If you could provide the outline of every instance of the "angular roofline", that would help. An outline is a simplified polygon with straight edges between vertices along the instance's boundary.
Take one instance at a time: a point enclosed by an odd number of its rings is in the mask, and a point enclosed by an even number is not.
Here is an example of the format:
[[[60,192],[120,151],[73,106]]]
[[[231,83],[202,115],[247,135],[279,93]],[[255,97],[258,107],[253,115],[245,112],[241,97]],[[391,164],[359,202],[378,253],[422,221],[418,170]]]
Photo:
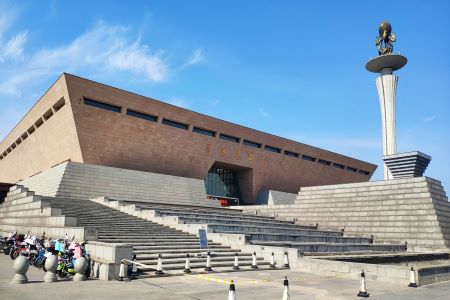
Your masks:
[[[252,130],[257,132],[275,137],[281,139],[306,146],[326,152],[331,154],[335,154],[344,157],[367,164],[374,166],[376,171],[378,165],[368,162],[352,157],[339,153],[314,146],[290,139],[249,127],[231,122],[226,120],[211,116],[198,112],[184,108],[156,99],[146,96],[130,91],[110,85],[86,78],[76,75],[65,72],[63,72],[53,83],[42,95],[28,111],[17,123],[0,142],[1,145],[6,139],[17,127],[27,116],[33,109],[41,100],[53,87],[61,78],[66,76],[78,78],[104,86],[137,96],[161,103],[164,105],[170,106],[196,114],[202,116],[206,117],[237,126],[244,128],[248,130]],[[66,88],[68,88],[66,82]]]
[[[92,82],[101,85],[118,90],[123,92],[142,97],[170,106],[196,114],[217,120],[223,122],[244,128],[249,130],[253,130],[263,134],[271,135],[271,136],[291,142],[303,145],[324,151],[332,154],[336,154],[344,157],[364,163],[369,164],[375,167],[375,171],[377,167],[378,169],[378,165],[345,155],[340,153],[335,152],[318,147],[307,144],[297,141],[283,137],[270,133],[238,124],[225,120],[212,116],[211,116],[198,112],[184,108],[156,99],[146,96],[130,91],[120,88],[89,79],[76,75],[64,72],[63,75],[66,75]]]
[[[41,100],[53,87],[61,78],[67,74],[67,75],[71,75],[63,72],[52,84],[42,95],[27,112],[17,123],[0,142],[0,146],[6,139],[17,127],[27,116],[33,109]]]

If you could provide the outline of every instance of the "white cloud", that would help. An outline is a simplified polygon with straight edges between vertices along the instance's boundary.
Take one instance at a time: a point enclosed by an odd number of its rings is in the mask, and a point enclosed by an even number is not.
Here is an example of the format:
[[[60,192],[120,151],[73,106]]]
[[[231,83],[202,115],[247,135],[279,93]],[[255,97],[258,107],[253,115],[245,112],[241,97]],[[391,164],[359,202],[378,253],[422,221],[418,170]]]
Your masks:
[[[220,99],[214,99],[212,100],[211,100],[207,103],[211,106],[214,107],[216,106],[221,102]]]
[[[204,61],[203,50],[200,48],[199,48],[195,50],[192,55],[188,62],[189,65],[193,65],[201,62]]]
[[[168,103],[179,107],[186,108],[190,107],[190,105],[185,99],[177,97],[173,98],[172,98],[166,101]]]
[[[24,45],[27,40],[27,37],[28,33],[26,32],[20,32],[20,33],[16,35],[10,39],[8,41],[1,49],[0,58],[0,62],[4,62],[5,60],[9,58],[16,59],[23,58],[23,49]]]
[[[116,52],[109,56],[109,62],[111,67],[116,68],[122,70],[134,72],[134,73],[143,75],[151,81],[160,82],[165,80],[168,72],[167,67],[164,63],[162,59],[159,54],[153,55],[148,55],[145,48],[140,47],[137,43],[131,46]]]
[[[435,120],[436,118],[436,116],[429,116],[431,117],[426,117],[421,121],[424,122],[431,122]]]
[[[264,109],[260,107],[261,108],[258,108],[259,113],[264,117],[268,117],[270,114],[264,110]]]
[[[3,35],[5,33],[12,23],[16,15],[14,10],[10,8],[0,4],[0,42]]]
[[[109,25],[99,22],[95,26],[69,43],[54,48],[42,49],[28,56],[24,55],[23,63],[13,65],[13,69],[3,70],[10,74],[5,78],[0,78],[0,92],[8,95],[19,96],[18,90],[20,85],[45,79],[42,76],[51,77],[66,72],[81,72],[85,74],[98,73],[109,74],[121,71],[142,80],[152,82],[161,82],[167,79],[169,71],[166,63],[163,58],[163,52],[159,50],[152,52],[148,45],[141,43],[139,38],[131,39],[131,30],[123,26]],[[23,51],[23,45],[28,35],[20,32],[10,44],[11,54],[22,55]]]
[[[197,48],[191,55],[187,61],[186,63],[181,66],[181,69],[194,65],[198,64],[204,61],[205,59],[203,53],[203,49],[201,48]]]

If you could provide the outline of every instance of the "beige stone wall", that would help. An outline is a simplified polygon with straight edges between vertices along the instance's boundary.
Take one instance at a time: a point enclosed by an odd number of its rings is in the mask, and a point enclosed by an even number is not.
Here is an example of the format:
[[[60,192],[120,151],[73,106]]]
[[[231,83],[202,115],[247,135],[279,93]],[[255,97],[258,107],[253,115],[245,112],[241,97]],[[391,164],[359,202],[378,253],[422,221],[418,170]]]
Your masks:
[[[376,166],[338,154],[261,132],[184,109],[122,90],[97,83],[78,77],[68,76],[68,85],[84,160],[85,163],[96,164],[203,179],[213,163],[218,162],[226,166],[237,170],[244,200],[254,201],[260,189],[273,189],[286,192],[297,193],[301,186],[369,181],[370,176],[355,173],[284,155],[250,147],[242,144],[221,140],[218,136],[211,137],[192,132],[192,126],[198,127],[226,134],[294,152],[308,155],[374,173]],[[83,104],[83,97],[122,107],[122,113],[115,113]],[[157,122],[151,122],[126,115],[127,108],[159,117]],[[161,124],[163,117],[190,125],[190,130],[180,129]]]
[[[4,140],[0,144],[0,153],[3,157],[0,161],[0,182],[14,183],[44,170],[48,169],[52,166],[69,159],[73,161],[82,161],[81,153],[75,128],[74,121],[68,94],[64,75],[63,74],[41,98]],[[64,99],[65,105],[57,111],[61,99]],[[35,122],[41,119],[43,122],[38,128]],[[7,149],[11,151],[5,156],[4,154]],[[52,113],[51,117],[45,120],[44,115],[48,117]]]
[[[375,165],[364,162],[342,155],[282,138],[207,116],[122,90],[64,73],[53,85],[0,145],[0,181],[14,183],[67,160],[79,162],[193,178],[203,179],[213,164],[236,170],[244,201],[254,202],[260,190],[271,189],[285,192],[296,193],[300,187],[308,186],[368,181],[376,168]],[[360,170],[369,171],[369,176],[285,155],[243,145],[244,139],[289,151],[307,155]],[[111,112],[84,104],[84,97],[122,107],[122,113]],[[159,117],[158,122],[153,122],[126,115],[127,108]],[[42,125],[24,139],[20,138],[29,128],[35,128],[34,123],[48,112],[53,113],[53,117],[43,121]],[[162,124],[163,118],[188,124],[190,130],[183,130]],[[212,137],[199,134],[192,131],[193,126],[214,131],[216,136]],[[223,140],[218,137],[220,133],[240,138],[240,143],[235,143]],[[61,99],[65,99],[66,104],[58,111],[52,108]],[[8,149],[11,144],[15,147],[5,157],[2,152]]]

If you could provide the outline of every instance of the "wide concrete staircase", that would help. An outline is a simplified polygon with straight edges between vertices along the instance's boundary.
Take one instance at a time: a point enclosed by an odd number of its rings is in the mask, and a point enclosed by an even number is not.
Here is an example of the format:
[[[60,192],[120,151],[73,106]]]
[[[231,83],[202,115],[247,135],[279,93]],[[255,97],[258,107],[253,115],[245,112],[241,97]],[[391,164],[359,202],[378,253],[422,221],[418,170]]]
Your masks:
[[[117,210],[90,201],[38,196],[22,187],[15,187],[8,195],[5,201],[0,207],[0,231],[4,234],[10,231],[27,232],[38,235],[45,231],[47,237],[63,237],[66,233],[70,236],[79,234],[69,229],[78,228],[89,228],[97,230],[97,240],[101,242],[127,244],[132,246],[138,262],[148,265],[150,267],[137,267],[143,272],[153,273],[156,267],[158,255],[163,254],[163,269],[168,272],[181,274],[184,269],[186,254],[189,253],[191,257],[191,267],[193,271],[202,272],[206,264],[206,258],[205,253],[209,251],[212,257],[212,266],[214,271],[231,271],[234,264],[234,255],[238,253],[241,270],[249,270],[252,263],[251,253],[242,253],[240,249],[234,249],[209,240],[208,248],[200,249],[198,238],[192,234],[185,233],[169,227],[135,217]],[[264,269],[270,263],[257,256],[258,266]],[[202,256],[194,257],[202,252]]]
[[[248,244],[290,248],[296,248],[304,255],[327,255],[339,253],[354,253],[391,252],[406,251],[405,243],[383,243],[379,241],[374,242],[371,237],[355,236],[345,236],[341,230],[318,230],[315,225],[299,225],[292,221],[280,220],[270,216],[263,216],[245,213],[239,210],[220,208],[212,208],[153,203],[147,203],[128,201],[117,201],[104,198],[93,200],[136,216],[188,232],[193,232],[199,228],[205,228],[209,234],[214,233],[234,235],[233,234],[245,235],[245,239]]]
[[[450,203],[440,182],[426,177],[383,181],[311,187],[301,188],[294,205],[286,205],[244,206],[236,207],[237,209],[268,216],[275,216],[279,219],[294,220],[299,223],[318,223],[320,228],[338,228],[344,230],[344,234],[353,235],[372,234],[377,239],[393,242],[407,241],[409,250],[444,250],[450,248]]]
[[[35,234],[41,234],[46,231],[47,236],[58,236],[62,237],[67,233],[79,237],[83,237],[85,229],[77,227],[77,222],[75,218],[63,215],[61,208],[51,207],[50,201],[44,201],[43,197],[35,195],[34,193],[23,187],[17,186],[13,186],[7,195],[6,199],[0,206],[0,233],[5,234],[12,231],[16,231],[20,233],[25,233],[29,231]]]

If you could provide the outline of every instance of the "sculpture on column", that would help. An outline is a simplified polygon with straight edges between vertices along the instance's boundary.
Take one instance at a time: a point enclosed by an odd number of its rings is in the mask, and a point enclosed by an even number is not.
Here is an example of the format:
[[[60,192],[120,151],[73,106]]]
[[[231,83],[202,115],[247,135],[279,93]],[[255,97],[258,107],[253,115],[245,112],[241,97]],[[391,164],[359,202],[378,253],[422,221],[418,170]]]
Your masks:
[[[407,58],[402,55],[393,53],[393,44],[396,40],[396,36],[392,31],[391,23],[383,21],[378,29],[378,36],[375,43],[378,48],[378,56],[370,60],[366,65],[366,70],[379,74],[376,82],[380,103],[382,122],[383,155],[384,167],[384,179],[387,180],[399,178],[418,177],[422,176],[432,157],[417,151],[402,153],[397,153],[396,132],[396,98],[398,83],[398,76],[393,73],[405,66],[407,62]]]
[[[379,55],[383,55],[390,54],[393,52],[393,44],[396,40],[396,37],[394,33],[392,33],[392,28],[390,23],[388,22],[382,22],[380,26],[379,27],[379,35],[376,39],[376,46],[378,47],[378,51]]]

